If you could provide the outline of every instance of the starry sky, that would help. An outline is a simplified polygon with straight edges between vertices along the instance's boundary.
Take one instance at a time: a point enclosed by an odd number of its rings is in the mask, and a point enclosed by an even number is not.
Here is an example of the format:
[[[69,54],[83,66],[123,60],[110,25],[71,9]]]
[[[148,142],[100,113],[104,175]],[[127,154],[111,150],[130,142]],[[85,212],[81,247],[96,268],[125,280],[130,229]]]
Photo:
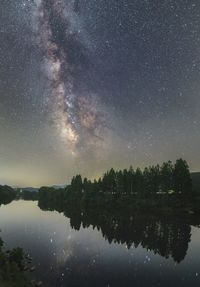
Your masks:
[[[174,160],[179,157],[185,158],[189,163],[191,170],[196,171],[200,170],[200,54],[200,4],[199,0],[85,0],[0,0],[0,183],[18,186],[36,186],[68,183],[73,175],[79,173],[90,178],[98,177],[106,170],[113,166],[117,169],[126,167],[130,165],[142,167],[168,160]]]

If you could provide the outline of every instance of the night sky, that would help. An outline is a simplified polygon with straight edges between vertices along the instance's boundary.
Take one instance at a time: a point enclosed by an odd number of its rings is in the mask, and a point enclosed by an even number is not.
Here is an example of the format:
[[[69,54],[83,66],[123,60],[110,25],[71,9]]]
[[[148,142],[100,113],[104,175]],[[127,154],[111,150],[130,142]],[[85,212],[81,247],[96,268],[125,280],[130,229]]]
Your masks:
[[[98,177],[110,167],[123,168],[130,165],[142,167],[182,157],[189,162],[191,170],[196,171],[200,169],[200,0],[194,0],[72,0],[0,0],[0,183],[18,186],[35,186],[67,183],[73,175],[79,173],[90,178]]]

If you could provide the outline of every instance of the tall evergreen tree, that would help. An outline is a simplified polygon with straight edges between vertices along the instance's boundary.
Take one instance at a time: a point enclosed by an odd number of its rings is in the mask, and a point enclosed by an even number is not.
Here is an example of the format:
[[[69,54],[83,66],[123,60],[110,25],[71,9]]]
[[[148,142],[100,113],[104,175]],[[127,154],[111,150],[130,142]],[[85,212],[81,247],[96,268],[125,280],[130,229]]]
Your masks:
[[[71,190],[74,192],[81,192],[83,187],[82,180],[82,179],[81,175],[76,175],[76,176],[72,178],[71,185]]]
[[[130,166],[128,173],[128,186],[129,184],[128,189],[128,193],[131,194],[134,192],[135,186],[135,175],[134,170],[132,166]]]
[[[155,165],[157,166],[151,166],[149,169],[149,179],[150,189],[150,193],[154,193],[154,194],[158,192],[160,189],[161,182],[160,177],[160,169],[159,165]]]
[[[161,167],[161,190],[164,192],[168,192],[168,191],[173,189],[173,179],[174,167],[171,161],[167,161],[169,162],[164,162]]]
[[[108,176],[109,188],[110,192],[116,192],[116,173],[114,169],[112,167],[108,174]]]
[[[140,196],[141,196],[143,192],[144,188],[144,179],[143,174],[140,168],[137,168],[135,174],[135,189],[139,197]]]
[[[184,194],[187,194],[191,192],[192,188],[192,182],[188,164],[187,163],[186,161],[180,158],[180,159],[177,160],[175,164],[173,176],[174,184],[174,188],[176,192],[180,192]]]
[[[120,194],[122,194],[124,191],[124,180],[122,171],[121,170],[117,172],[116,175],[116,192]]]

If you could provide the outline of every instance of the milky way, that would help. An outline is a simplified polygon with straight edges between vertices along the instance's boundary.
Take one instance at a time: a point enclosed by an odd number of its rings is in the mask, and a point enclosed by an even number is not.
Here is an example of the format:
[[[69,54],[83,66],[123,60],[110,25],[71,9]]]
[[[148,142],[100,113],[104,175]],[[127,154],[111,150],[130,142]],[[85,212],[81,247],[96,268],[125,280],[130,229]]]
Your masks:
[[[56,1],[52,0],[42,0],[37,3],[37,13],[39,41],[44,55],[44,63],[50,85],[50,90],[53,97],[54,105],[54,113],[52,116],[59,131],[62,137],[66,142],[73,155],[75,155],[81,151],[80,147],[88,146],[97,145],[102,139],[101,134],[103,130],[104,122],[103,114],[99,109],[98,98],[89,91],[79,85],[79,92],[77,93],[74,88],[76,80],[75,74],[77,70],[85,68],[85,64],[87,61],[87,52],[79,36],[79,31],[76,30],[71,19],[77,18],[80,12],[79,7],[79,1],[72,2],[71,5],[67,5],[61,0]],[[75,53],[76,57],[80,58],[79,62],[74,58],[73,53]]]
[[[43,185],[68,182],[74,174],[78,173],[91,178],[101,176],[103,172],[113,167],[122,169],[131,165],[142,167],[181,157],[187,160],[192,171],[200,171],[200,91],[200,0],[144,0],[0,0],[0,182],[15,185]]]

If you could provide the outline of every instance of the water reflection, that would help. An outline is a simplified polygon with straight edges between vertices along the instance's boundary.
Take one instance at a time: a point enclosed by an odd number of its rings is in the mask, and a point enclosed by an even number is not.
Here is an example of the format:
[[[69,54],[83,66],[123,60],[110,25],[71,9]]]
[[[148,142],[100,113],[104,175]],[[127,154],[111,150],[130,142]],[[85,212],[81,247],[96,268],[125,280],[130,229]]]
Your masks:
[[[147,214],[143,211],[132,212],[123,208],[104,208],[93,205],[93,208],[76,203],[64,204],[60,202],[32,202],[19,200],[0,208],[0,222],[1,236],[8,248],[19,246],[32,257],[36,270],[32,274],[37,281],[43,281],[43,287],[88,286],[138,286],[142,287],[147,286],[199,286],[200,281],[199,256],[200,250],[199,246],[200,232],[198,228],[194,228],[191,224],[198,226],[199,222],[198,217],[174,215],[165,215],[151,212]]]
[[[43,210],[55,210],[64,214],[70,221],[71,229],[80,230],[81,226],[84,228],[88,228],[91,226],[100,230],[104,239],[111,243],[125,244],[129,250],[133,245],[136,249],[140,245],[144,248],[162,256],[162,257],[167,258],[171,257],[176,263],[180,263],[185,257],[187,253],[189,243],[191,239],[191,217],[166,215],[153,213],[147,214],[143,211],[130,212],[125,209],[103,209],[96,206],[88,208],[81,208],[80,205],[61,204],[50,202],[50,203],[39,201],[39,207]]]

